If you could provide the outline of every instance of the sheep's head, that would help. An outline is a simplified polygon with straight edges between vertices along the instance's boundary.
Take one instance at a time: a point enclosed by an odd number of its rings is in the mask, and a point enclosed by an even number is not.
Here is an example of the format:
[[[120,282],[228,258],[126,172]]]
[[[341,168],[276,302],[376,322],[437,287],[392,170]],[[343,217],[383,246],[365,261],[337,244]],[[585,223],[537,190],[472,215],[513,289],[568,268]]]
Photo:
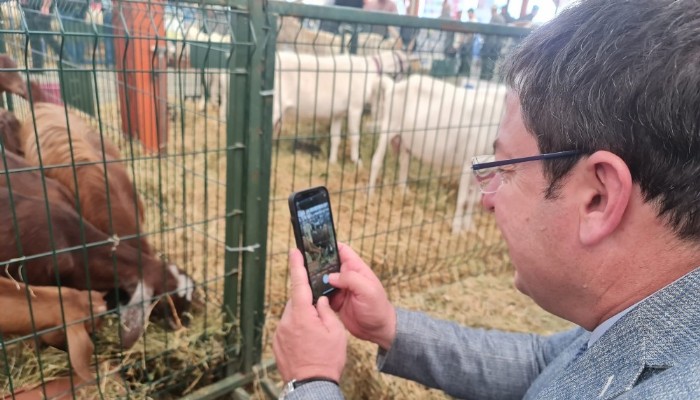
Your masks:
[[[138,282],[134,288],[128,290],[129,303],[120,307],[122,344],[124,348],[130,348],[140,338],[144,331],[146,320],[164,320],[169,328],[176,329],[189,325],[190,319],[189,312],[194,296],[195,282],[185,273],[172,264],[157,263],[163,267],[154,270],[144,269],[143,280]]]
[[[145,329],[145,323],[148,319],[152,309],[151,304],[153,296],[153,288],[143,282],[138,282],[133,292],[127,305],[120,307],[121,323],[120,331],[123,349],[130,349],[142,335]]]
[[[177,329],[183,326],[188,326],[190,321],[190,310],[194,295],[195,283],[191,277],[186,273],[173,264],[169,264],[165,269],[162,278],[163,285],[161,287],[163,290],[156,294],[163,295],[155,306],[152,315],[152,319],[157,320],[164,320],[169,328],[173,329]]]

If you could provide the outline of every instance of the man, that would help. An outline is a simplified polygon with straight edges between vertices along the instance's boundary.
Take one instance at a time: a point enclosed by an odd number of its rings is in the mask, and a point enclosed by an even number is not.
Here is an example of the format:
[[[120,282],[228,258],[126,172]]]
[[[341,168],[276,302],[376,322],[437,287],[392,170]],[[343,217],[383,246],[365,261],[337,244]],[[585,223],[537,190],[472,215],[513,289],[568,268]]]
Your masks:
[[[115,51],[113,34],[114,36],[113,16],[114,12],[112,0],[101,0],[103,23],[100,28],[103,35],[102,38],[104,45],[105,56],[104,63],[109,67],[113,67],[115,64]]]
[[[473,8],[469,8],[467,11],[467,17],[468,15],[467,21],[470,22],[478,22],[475,14],[475,10]]]
[[[53,0],[21,0],[20,5],[23,10],[28,30],[29,41],[31,45],[32,65],[35,72],[43,72],[45,61],[46,50],[43,45],[49,46],[57,58],[61,51],[61,47],[55,36],[49,33],[37,33],[40,32],[51,32],[51,27],[53,4]]]
[[[364,5],[364,0],[332,0],[325,5],[334,5],[340,7],[346,7],[362,9]],[[335,34],[338,33],[339,22],[330,20],[321,20],[319,27],[320,30],[328,32]]]
[[[398,8],[393,0],[366,0],[363,9],[367,11],[382,12],[394,14],[398,14]],[[389,30],[387,26],[373,25],[365,29],[369,32],[375,33],[380,35],[386,39],[389,35]]]
[[[395,2],[392,0],[367,0],[364,4],[363,9],[369,11],[385,12],[387,13],[398,14],[398,9]]]
[[[518,21],[525,21],[532,22],[533,20],[536,16],[538,12],[540,6],[534,5],[530,13],[518,19]]]
[[[470,87],[467,79],[471,73],[471,65],[475,44],[476,41],[481,40],[480,36],[472,33],[461,33],[456,35],[456,41],[458,45],[457,53],[460,59],[460,63],[458,71],[458,75],[463,76],[461,86]],[[468,22],[477,22],[474,8],[467,9]],[[458,13],[461,15],[461,11]],[[460,16],[459,20],[461,20],[461,16]]]
[[[330,283],[341,289],[330,304],[323,298],[314,309],[298,251],[291,256],[292,295],[273,342],[282,377],[306,382],[289,393],[288,399],[341,399],[337,385],[320,379],[338,380],[343,367],[346,339],[340,321],[352,335],[379,344],[379,370],[441,389],[453,397],[475,399],[700,399],[700,125],[700,79],[697,62],[700,51],[700,3],[695,0],[587,0],[562,12],[554,21],[532,32],[505,66],[507,81],[512,90],[494,148],[496,163],[474,165],[483,193],[483,205],[492,212],[508,246],[515,273],[515,286],[546,310],[581,326],[571,331],[544,336],[469,329],[391,306],[376,276],[349,247],[341,247],[342,272],[330,276]]]
[[[484,35],[483,45],[480,51],[481,65],[479,77],[482,80],[491,80],[494,76],[497,61],[499,60],[504,41],[502,36],[495,34]],[[498,13],[498,8],[494,5],[491,10],[491,18],[490,23],[501,25],[506,23],[504,17]]]
[[[89,0],[56,0],[57,8],[61,19],[61,23],[66,33],[64,37],[65,51],[66,58],[73,63],[79,65],[84,64],[85,60],[85,51],[91,40],[86,34],[93,33],[92,28],[86,21],[87,14],[89,7]]]
[[[503,6],[502,8],[501,6],[501,12],[500,17],[501,15],[502,22],[498,22],[498,23],[509,24],[516,21],[516,19],[509,14],[507,6]]]

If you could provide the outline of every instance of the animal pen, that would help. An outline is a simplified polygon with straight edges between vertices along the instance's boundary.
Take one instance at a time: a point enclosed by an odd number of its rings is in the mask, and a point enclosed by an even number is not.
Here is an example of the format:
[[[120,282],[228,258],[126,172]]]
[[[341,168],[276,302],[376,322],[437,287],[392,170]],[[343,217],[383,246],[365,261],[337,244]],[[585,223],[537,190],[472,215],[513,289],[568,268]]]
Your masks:
[[[75,161],[71,146],[68,163],[43,163],[41,143],[37,165],[18,168],[9,165],[8,127],[1,124],[0,182],[12,194],[13,176],[34,171],[40,182],[48,182],[52,171],[67,170],[75,181],[72,204],[80,214],[79,228],[47,225],[51,232],[75,228],[83,232],[80,243],[63,247],[53,242],[45,252],[25,255],[15,205],[22,193],[1,204],[3,214],[12,215],[13,226],[2,228],[7,240],[21,244],[14,254],[0,254],[0,276],[21,290],[33,318],[43,311],[33,303],[29,265],[43,264],[57,287],[63,288],[57,258],[74,253],[91,263],[89,250],[100,247],[115,250],[147,240],[153,255],[139,249],[140,257],[153,257],[180,270],[177,290],[164,290],[151,297],[118,289],[116,305],[77,321],[61,316],[59,326],[13,336],[0,332],[0,398],[12,398],[31,389],[49,398],[61,394],[76,398],[214,398],[231,392],[244,399],[254,382],[258,396],[274,396],[278,389],[266,371],[274,369],[269,340],[287,298],[287,252],[294,245],[286,199],[291,192],[320,184],[329,187],[339,241],[350,244],[372,266],[394,299],[470,276],[508,270],[508,258],[492,218],[477,207],[466,207],[465,225],[455,227],[455,203],[464,190],[469,204],[479,202],[469,170],[461,167],[462,158],[489,153],[503,108],[503,84],[498,62],[529,31],[520,28],[411,17],[270,1],[203,0],[198,3],[116,0],[99,3],[76,2],[42,11],[12,0],[0,3],[0,50],[18,63],[0,72],[17,72],[29,85],[22,94],[8,90],[0,100],[32,132],[27,141],[40,141],[39,103],[45,102],[64,110],[59,125],[65,125],[68,141],[78,133],[73,120],[86,121],[87,135],[97,141],[97,161]],[[142,203],[143,215],[134,232],[124,236],[107,227],[104,240],[91,241],[84,227],[92,223],[80,207],[81,169],[99,168],[108,183],[110,166],[124,168],[133,193],[131,207]],[[91,359],[95,383],[70,374],[74,360],[63,351],[41,345],[41,336],[84,322],[91,326],[94,348]],[[350,109],[328,118],[318,114],[324,93],[339,102],[347,91],[362,91],[359,132],[343,135],[336,161],[330,159],[333,145],[329,131],[351,131]],[[142,313],[164,303],[168,318],[153,318],[133,346],[126,346],[121,318],[132,308]],[[470,132],[469,147],[445,155],[425,141],[425,130],[451,135]],[[407,98],[392,94],[410,76],[432,94],[414,110],[400,105]],[[381,127],[397,109],[406,115],[438,115],[437,122],[430,126],[392,126],[391,137]],[[387,157],[369,163],[384,132],[390,143]],[[44,217],[54,211],[46,189],[39,190],[45,206],[35,210]],[[271,118],[281,97],[300,107],[282,108],[279,124]],[[302,55],[333,60],[331,68],[301,62]],[[289,69],[278,60],[280,53],[298,55]],[[183,313],[172,304],[178,296],[192,301]],[[401,182],[401,158],[410,159],[406,183]],[[111,211],[101,216],[111,222],[131,218]],[[69,381],[59,393],[50,384],[59,380]],[[280,81],[297,74],[291,90]],[[90,279],[77,289],[97,287]],[[358,136],[357,158],[351,146]],[[105,150],[112,142],[119,152]],[[370,172],[376,171],[376,182],[370,182]]]

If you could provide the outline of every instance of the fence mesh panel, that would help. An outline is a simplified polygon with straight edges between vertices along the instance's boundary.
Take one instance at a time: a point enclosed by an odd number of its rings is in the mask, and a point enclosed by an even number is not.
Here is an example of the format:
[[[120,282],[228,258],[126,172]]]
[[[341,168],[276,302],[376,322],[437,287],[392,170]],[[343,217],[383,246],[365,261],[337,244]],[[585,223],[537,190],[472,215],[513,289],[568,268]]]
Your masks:
[[[375,14],[330,7],[310,7],[278,2],[160,3],[145,1],[60,2],[58,6],[42,10],[42,1],[0,3],[0,50],[17,64],[0,65],[0,84],[8,73],[34,84],[7,88],[0,101],[20,122],[22,134],[15,135],[11,125],[1,125],[0,206],[6,215],[2,238],[18,246],[0,246],[0,283],[22,294],[17,300],[30,316],[31,327],[22,333],[0,329],[0,391],[4,396],[34,389],[49,399],[57,388],[76,398],[177,398],[242,371],[270,356],[269,338],[288,296],[287,252],[294,244],[287,205],[290,192],[324,184],[330,191],[338,239],[353,246],[378,274],[394,299],[479,273],[495,273],[508,269],[508,260],[491,216],[481,210],[468,166],[472,155],[489,154],[502,111],[505,92],[498,63],[525,34],[526,30]],[[90,362],[95,367],[96,385],[67,375],[79,360],[58,349],[41,347],[53,333],[65,344],[64,327],[70,332],[85,326],[95,340]],[[71,288],[82,290],[109,287],[107,311],[73,300]],[[132,347],[124,321],[152,310],[153,317]],[[39,327],[48,307],[30,288],[48,285],[44,295],[60,304],[47,328]],[[50,193],[56,178],[69,195],[60,207]],[[62,132],[63,152],[41,138],[55,130]],[[137,259],[126,268],[120,254],[127,246]],[[96,270],[106,264],[108,280],[83,276]],[[464,218],[454,219],[461,192]],[[50,243],[37,247],[33,238],[47,236]],[[87,143],[90,158],[81,153],[79,141]],[[43,236],[29,232],[29,226],[48,231]],[[95,183],[87,180],[88,171],[97,171]],[[24,194],[21,183],[28,183],[34,192]],[[65,215],[67,223],[54,224],[58,215]],[[382,144],[387,154],[375,154]]]
[[[277,315],[286,297],[287,249],[294,244],[292,231],[288,223],[287,196],[293,191],[322,184],[329,188],[339,240],[351,244],[372,267],[396,297],[434,285],[453,282],[464,276],[508,269],[504,248],[491,216],[482,211],[469,167],[472,156],[491,153],[505,98],[505,89],[499,71],[499,62],[522,37],[524,32],[485,30],[484,25],[402,19],[414,23],[391,25],[348,20],[355,16],[347,10],[335,9],[346,18],[327,10],[328,19],[286,15],[280,18],[277,40],[276,105],[280,108],[281,120],[273,138],[272,186],[270,206],[267,297],[273,315]],[[467,202],[476,205],[465,215],[474,222],[469,229],[457,228],[452,232],[460,180],[466,175]],[[375,182],[370,182],[372,158],[383,133],[390,139],[386,159],[379,160],[382,167]],[[409,153],[408,174],[404,186],[400,179],[400,155]],[[334,163],[332,133],[336,128],[343,137]],[[359,138],[359,164],[353,158],[353,135]],[[372,93],[378,86],[385,88],[382,93]],[[359,112],[361,116],[359,123],[351,116]],[[390,125],[382,126],[383,117],[390,121]],[[406,90],[409,75],[412,89]],[[357,111],[357,102],[364,106]]]
[[[75,397],[119,398],[177,397],[226,376],[226,369],[239,369],[238,310],[224,305],[224,281],[238,281],[237,268],[224,269],[226,249],[227,153],[226,114],[217,110],[220,99],[211,93],[227,83],[220,80],[205,91],[203,83],[227,70],[238,52],[248,53],[255,46],[251,40],[237,40],[233,27],[251,24],[247,11],[215,6],[194,6],[143,2],[63,3],[43,14],[40,3],[3,2],[1,6],[0,50],[16,61],[16,67],[6,69],[35,84],[34,95],[53,109],[51,122],[38,113],[40,100],[33,104],[16,95],[5,94],[4,103],[25,127],[36,123],[38,135],[50,124],[63,127],[74,143],[84,133],[97,140],[98,145],[91,149],[97,160],[82,160],[77,147],[64,154],[65,162],[41,162],[24,167],[2,166],[2,186],[30,170],[48,176],[64,170],[77,180],[78,189],[71,192],[73,206],[89,204],[78,197],[91,196],[80,173],[91,168],[107,171],[98,192],[114,191],[112,167],[126,170],[127,183],[142,201],[144,213],[139,231],[125,236],[106,230],[108,240],[97,241],[87,233],[71,247],[58,243],[45,255],[19,254],[46,266],[50,278],[61,287],[96,287],[96,282],[75,282],[53,271],[64,266],[52,256],[72,255],[90,247],[135,246],[141,236],[152,248],[152,255],[141,251],[137,275],[157,274],[156,284],[165,284],[167,264],[175,264],[181,272],[165,291],[156,290],[154,315],[162,304],[170,308],[167,296],[195,292],[192,307],[179,314],[175,324],[189,323],[188,327],[172,329],[164,319],[153,318],[139,341],[129,349],[124,342],[119,319],[128,307],[95,314],[102,324],[96,331],[93,363],[97,362],[97,386],[72,381]],[[33,348],[42,341],[29,332],[23,335],[3,338],[0,392],[8,394],[43,385],[38,391],[51,398],[51,383],[69,371],[67,353],[53,349]],[[21,282],[27,277],[17,270],[17,257],[2,254],[0,261],[4,279]],[[70,231],[95,222],[87,219],[86,209],[80,218],[69,220],[79,226],[57,226],[52,229]],[[117,212],[114,205],[102,217],[113,220],[134,218]],[[101,147],[101,142],[114,144],[119,153],[114,157]],[[119,293],[122,303],[128,301],[130,286],[123,284]],[[18,206],[19,195],[13,204],[3,201],[3,214]],[[7,240],[25,241],[19,231],[11,231]],[[78,323],[65,318],[55,330]],[[153,272],[146,259],[158,261],[160,268]],[[85,123],[90,128],[72,127],[74,119]],[[93,264],[93,254],[84,251],[88,266]],[[41,154],[49,154],[51,150],[39,143]],[[232,98],[233,108],[246,97]],[[35,319],[42,304],[34,301]],[[184,282],[185,291],[177,292],[173,289]],[[114,268],[126,268],[117,259]],[[35,144],[36,138],[32,135],[26,140]],[[4,145],[3,160],[10,149]]]

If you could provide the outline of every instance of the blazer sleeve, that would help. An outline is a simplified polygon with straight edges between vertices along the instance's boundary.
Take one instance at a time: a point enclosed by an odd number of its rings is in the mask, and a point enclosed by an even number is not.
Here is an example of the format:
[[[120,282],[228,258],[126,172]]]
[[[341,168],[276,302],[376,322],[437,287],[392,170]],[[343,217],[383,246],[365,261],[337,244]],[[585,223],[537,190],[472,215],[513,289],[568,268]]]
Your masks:
[[[548,363],[585,331],[581,328],[549,336],[467,328],[451,322],[434,319],[422,313],[397,309],[397,335],[389,351],[383,354],[380,350],[377,360],[379,371],[416,381],[427,386],[439,389],[454,397],[466,399],[522,399],[529,387]]]
[[[311,382],[301,386],[288,394],[284,398],[284,400],[342,400],[344,397],[338,386],[330,382],[321,381],[317,382]]]

